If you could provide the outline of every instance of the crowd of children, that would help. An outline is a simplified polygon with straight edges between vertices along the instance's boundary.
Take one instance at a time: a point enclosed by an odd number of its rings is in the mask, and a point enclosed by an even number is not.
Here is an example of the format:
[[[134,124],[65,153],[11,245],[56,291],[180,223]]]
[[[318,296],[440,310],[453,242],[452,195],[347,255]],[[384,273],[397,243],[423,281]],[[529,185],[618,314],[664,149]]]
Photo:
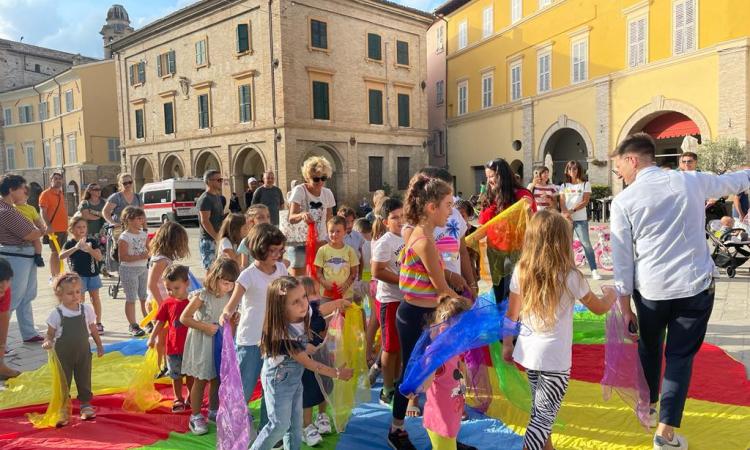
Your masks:
[[[324,342],[329,317],[369,295],[373,318],[367,326],[367,359],[382,370],[381,404],[393,406],[393,419],[387,442],[395,450],[414,449],[404,428],[404,417],[422,415],[434,449],[472,449],[456,440],[464,410],[465,366],[461,357],[452,358],[436,371],[425,386],[426,403],[422,412],[415,398],[406,398],[397,388],[409,358],[425,326],[439,324],[470,309],[477,292],[476,254],[467,262],[463,237],[469,233],[474,212],[469,203],[458,201],[441,173],[418,173],[411,182],[404,202],[396,198],[381,197],[373,212],[374,223],[357,218],[353,209],[344,207],[326,222],[327,242],[316,250],[313,277],[290,277],[284,256],[286,236],[269,222],[268,208],[254,204],[245,215],[229,213],[220,229],[217,254],[199,290],[191,292],[189,268],[177,262],[189,255],[187,234],[180,224],[165,222],[149,242],[143,209],[128,206],[122,213],[123,230],[117,248],[125,297],[125,311],[133,336],[145,335],[136,320],[135,301],[146,317],[149,298],[156,311],[147,345],[157,348],[174,387],[173,413],[181,413],[190,407],[189,429],[196,435],[208,433],[208,421],[216,420],[220,379],[214,356],[214,338],[226,321],[232,324],[245,401],[249,401],[260,379],[263,391],[259,432],[252,449],[270,449],[283,438],[285,449],[318,444],[333,429],[317,373],[332,379],[348,380],[353,374],[352,368],[328,366],[316,358],[316,349]],[[536,214],[529,224],[523,255],[511,278],[508,318],[523,321],[533,333],[504,343],[504,357],[526,367],[532,391],[532,413],[524,444],[526,449],[550,449],[550,431],[567,386],[571,361],[573,303],[578,298],[595,313],[605,313],[614,299],[598,299],[575,267],[570,250],[571,229],[560,214],[546,211]],[[86,237],[86,221],[76,217],[69,223],[73,239],[64,244],[61,258],[68,258],[70,270],[55,279],[54,290],[60,304],[49,314],[45,348],[56,348],[66,375],[76,381],[83,420],[96,416],[91,404],[91,356],[87,337],[92,335],[101,356],[101,308],[98,291],[101,286],[97,264],[103,257],[98,242]],[[209,388],[207,418],[201,413],[207,384]],[[376,329],[381,329],[380,347],[373,346]],[[82,302],[84,292],[90,292],[91,305]],[[467,278],[464,263],[472,267]]]

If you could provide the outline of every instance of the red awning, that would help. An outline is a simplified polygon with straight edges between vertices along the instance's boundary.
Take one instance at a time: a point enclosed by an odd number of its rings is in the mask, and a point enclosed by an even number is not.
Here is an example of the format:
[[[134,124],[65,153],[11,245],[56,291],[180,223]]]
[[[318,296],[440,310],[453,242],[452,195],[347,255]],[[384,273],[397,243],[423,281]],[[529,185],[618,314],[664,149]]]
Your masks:
[[[678,112],[669,112],[654,119],[645,126],[643,131],[650,135],[655,139],[664,139],[678,137],[682,137],[690,135],[699,135],[700,131],[696,124],[688,117]]]

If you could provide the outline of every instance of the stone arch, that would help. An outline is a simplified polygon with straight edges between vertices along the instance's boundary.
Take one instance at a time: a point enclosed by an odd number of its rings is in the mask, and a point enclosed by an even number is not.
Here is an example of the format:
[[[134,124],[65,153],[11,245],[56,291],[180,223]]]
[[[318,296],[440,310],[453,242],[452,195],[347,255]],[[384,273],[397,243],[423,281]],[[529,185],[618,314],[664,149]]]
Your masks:
[[[587,154],[587,159],[593,158],[594,147],[593,142],[587,130],[581,123],[571,119],[565,115],[561,115],[558,119],[558,121],[552,124],[545,132],[540,142],[536,156],[534,159],[536,162],[543,163],[545,156],[545,151],[550,140],[555,133],[566,128],[574,130],[581,135],[586,146]]]
[[[320,156],[326,158],[331,165],[333,170],[332,179],[327,182],[326,186],[333,192],[338,204],[340,199],[346,198],[345,168],[340,154],[334,145],[329,143],[317,143],[312,145],[303,153],[304,155],[299,161],[299,166],[296,172],[292,172],[292,176],[288,177],[290,181],[295,178],[303,182],[303,177],[301,172],[302,166],[307,159],[313,156]]]
[[[161,179],[180,178],[185,178],[185,173],[184,164],[181,157],[177,153],[173,153],[166,156],[163,161],[161,169]]]
[[[524,165],[522,161],[517,159],[514,159],[510,164],[511,170],[516,174],[523,180],[524,176]]]
[[[143,185],[154,181],[154,171],[152,161],[147,157],[138,158],[133,165],[133,176],[135,184],[134,191],[139,192]]]
[[[29,185],[29,196],[27,202],[28,204],[33,206],[39,210],[39,197],[42,193],[43,189],[40,184],[32,181]]]
[[[708,122],[704,115],[694,106],[686,102],[674,99],[667,99],[661,96],[657,96],[652,99],[651,103],[645,105],[638,109],[630,116],[621,129],[617,139],[616,144],[620,143],[629,135],[635,131],[641,129],[652,120],[659,115],[672,111],[680,113],[688,117],[699,127],[702,140],[711,139],[711,130]]]
[[[202,178],[204,174],[207,170],[215,170],[222,171],[221,160],[216,152],[211,149],[203,149],[196,155],[193,172],[197,178],[198,177]]]
[[[243,192],[247,191],[248,186],[247,182],[250,177],[255,177],[261,185],[263,173],[269,168],[264,154],[256,147],[251,145],[243,147],[237,151],[231,163],[232,191],[237,193],[242,203],[245,203]]]
[[[594,158],[594,151],[593,142],[586,128],[580,123],[562,114],[559,119],[546,130],[542,138],[538,152],[535,159],[536,164],[549,166],[550,170],[550,177],[553,183],[561,183],[564,179],[564,167],[567,160],[579,160],[586,171],[588,168],[588,162]],[[580,150],[581,146],[586,147]]]
[[[65,195],[67,211],[72,212],[76,211],[78,206],[79,200],[79,187],[76,181],[72,180],[67,184]]]

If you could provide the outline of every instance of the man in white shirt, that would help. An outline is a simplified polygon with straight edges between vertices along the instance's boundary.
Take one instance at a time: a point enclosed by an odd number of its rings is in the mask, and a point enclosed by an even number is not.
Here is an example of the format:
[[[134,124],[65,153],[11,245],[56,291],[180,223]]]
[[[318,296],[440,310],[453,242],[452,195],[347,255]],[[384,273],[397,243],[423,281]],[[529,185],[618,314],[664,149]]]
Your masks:
[[[632,294],[638,315],[639,341],[639,354],[650,392],[652,426],[656,426],[654,450],[688,449],[686,439],[673,431],[680,426],[691,375],[693,359],[702,344],[714,302],[713,264],[705,240],[705,218],[704,199],[721,197],[750,187],[750,171],[716,175],[692,171],[663,171],[655,166],[655,143],[646,133],[639,133],[625,139],[612,154],[618,174],[628,186],[612,203],[611,224],[612,250],[614,262],[614,279],[620,293],[624,319],[634,325],[636,319],[631,309],[630,298]],[[662,382],[661,371],[662,349],[666,329],[666,365]],[[656,411],[661,381],[661,402],[657,427]]]

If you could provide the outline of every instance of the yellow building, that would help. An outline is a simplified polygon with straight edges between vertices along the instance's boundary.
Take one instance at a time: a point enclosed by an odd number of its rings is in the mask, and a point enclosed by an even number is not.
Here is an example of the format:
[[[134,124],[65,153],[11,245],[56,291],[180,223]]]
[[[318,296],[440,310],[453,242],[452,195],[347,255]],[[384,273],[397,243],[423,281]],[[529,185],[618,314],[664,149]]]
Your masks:
[[[659,163],[674,165],[682,148],[694,149],[696,141],[733,136],[745,144],[748,140],[748,49],[750,45],[750,8],[737,6],[741,1],[717,0],[449,0],[435,11],[446,21],[447,73],[446,83],[448,162],[457,179],[459,191],[475,192],[484,176],[482,165],[494,157],[505,157],[528,182],[532,165],[544,164],[553,169],[553,181],[560,182],[563,163],[570,159],[585,161],[592,183],[610,184],[611,176],[608,152],[627,135],[642,130],[657,138]]]
[[[115,61],[108,60],[75,66],[36,85],[0,94],[0,109],[3,114],[4,143],[2,153],[3,171],[18,173],[26,178],[31,188],[33,204],[37,195],[48,183],[49,174],[54,171],[63,171],[68,195],[68,211],[73,211],[80,200],[81,189],[93,181],[105,186],[112,185],[120,168],[120,157],[115,82]]]

